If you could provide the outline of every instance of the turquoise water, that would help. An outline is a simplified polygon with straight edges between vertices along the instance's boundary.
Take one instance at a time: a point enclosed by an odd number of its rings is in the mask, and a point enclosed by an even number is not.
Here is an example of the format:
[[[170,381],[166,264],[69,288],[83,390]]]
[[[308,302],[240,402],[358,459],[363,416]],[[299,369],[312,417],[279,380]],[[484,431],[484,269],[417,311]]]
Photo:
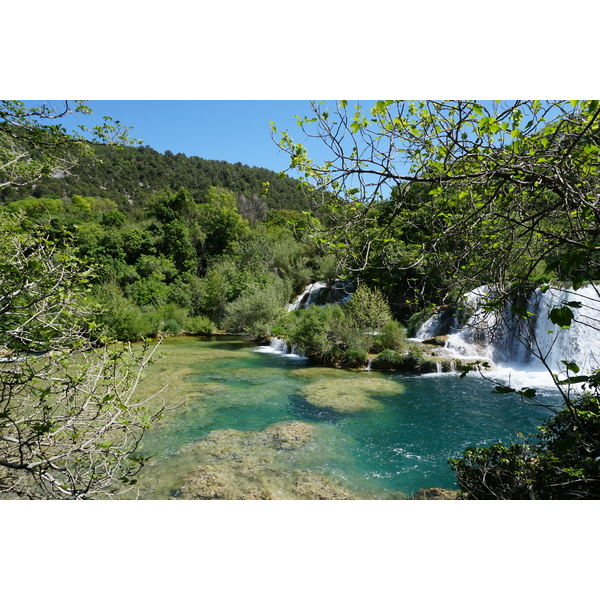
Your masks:
[[[188,338],[165,342],[163,351],[171,363],[176,363],[178,355],[185,356],[189,371],[186,377],[186,405],[169,416],[165,423],[145,437],[144,451],[156,457],[143,496],[153,498],[176,496],[186,477],[199,463],[226,465],[227,461],[241,465],[235,473],[221,476],[231,486],[239,485],[245,475],[269,472],[272,479],[260,485],[275,489],[284,474],[300,469],[324,476],[360,498],[391,498],[414,494],[420,488],[437,487],[456,489],[455,479],[446,462],[449,457],[459,457],[468,446],[485,446],[498,442],[516,441],[518,434],[530,434],[550,414],[545,408],[524,405],[516,396],[491,394],[492,384],[471,375],[461,380],[457,374],[411,376],[392,373],[362,372],[312,367],[305,361],[255,352],[254,346],[238,339],[222,338],[210,341]],[[300,450],[275,452],[266,447],[264,439],[254,436],[272,425],[299,421],[309,425],[313,437]],[[232,429],[243,433],[230,435],[226,445],[219,441],[219,455],[205,451],[202,441],[209,433]],[[546,400],[552,400],[552,393],[547,391]]]

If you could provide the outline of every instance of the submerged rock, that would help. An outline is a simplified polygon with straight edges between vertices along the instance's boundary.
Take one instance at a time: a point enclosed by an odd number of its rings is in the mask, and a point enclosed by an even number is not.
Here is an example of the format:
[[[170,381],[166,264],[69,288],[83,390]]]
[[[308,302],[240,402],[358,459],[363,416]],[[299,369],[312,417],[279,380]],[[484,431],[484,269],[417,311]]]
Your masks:
[[[421,488],[414,494],[413,499],[418,500],[457,500],[457,491],[448,489],[438,488]]]
[[[300,393],[306,401],[315,406],[332,410],[342,413],[370,410],[380,410],[384,408],[383,404],[369,395],[372,390],[372,385],[364,386],[364,382],[357,382],[356,386],[347,391],[345,388],[340,386],[338,380],[327,380],[313,382],[301,388]]]
[[[301,421],[278,423],[267,428],[264,432],[267,436],[271,438],[271,444],[277,449],[288,449],[297,448],[303,446],[313,438],[314,430],[309,424]]]
[[[299,421],[291,421],[271,425],[261,432],[243,432],[231,429],[213,431],[199,441],[186,447],[183,451],[189,453],[196,466],[183,479],[183,485],[170,497],[180,499],[260,500],[272,499],[356,499],[355,495],[324,475],[304,469],[285,468],[285,464],[294,464],[294,453],[308,450],[315,433],[315,426]]]
[[[392,396],[404,393],[405,387],[398,381],[386,378],[371,372],[365,372],[349,373],[343,370],[318,368],[302,370],[293,373],[299,377],[308,379],[310,382],[299,390],[300,395],[309,403],[317,407],[328,409],[343,413],[371,410],[380,410],[385,407],[376,396]]]

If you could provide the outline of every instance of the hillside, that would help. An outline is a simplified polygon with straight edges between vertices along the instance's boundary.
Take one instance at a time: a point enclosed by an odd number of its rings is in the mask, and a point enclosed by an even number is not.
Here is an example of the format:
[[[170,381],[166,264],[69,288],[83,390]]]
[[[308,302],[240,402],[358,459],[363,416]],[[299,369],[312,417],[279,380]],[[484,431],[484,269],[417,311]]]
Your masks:
[[[205,202],[207,190],[212,186],[227,188],[237,196],[243,195],[250,199],[256,194],[262,196],[265,183],[269,183],[269,191],[266,197],[266,202],[269,209],[309,210],[309,202],[306,196],[298,187],[298,180],[286,177],[281,178],[273,171],[263,168],[206,159],[168,151],[162,154],[147,146],[123,147],[101,145],[96,148],[97,162],[81,165],[66,174],[62,172],[53,177],[46,178],[34,185],[18,188],[12,187],[0,190],[0,199],[2,204],[32,196],[38,197],[47,196],[70,197],[75,194],[83,196],[108,197],[117,203],[121,211],[145,206],[155,192],[166,189],[177,190],[183,185],[197,202]]]

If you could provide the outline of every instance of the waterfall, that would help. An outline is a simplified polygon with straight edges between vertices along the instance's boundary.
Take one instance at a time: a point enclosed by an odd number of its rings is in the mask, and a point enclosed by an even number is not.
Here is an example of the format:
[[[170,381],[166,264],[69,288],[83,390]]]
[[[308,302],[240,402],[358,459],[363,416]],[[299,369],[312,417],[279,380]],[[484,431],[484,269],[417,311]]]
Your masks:
[[[544,291],[539,287],[529,297],[524,308],[529,314],[529,319],[517,318],[510,310],[510,302],[501,310],[490,312],[484,309],[483,304],[494,296],[493,288],[484,285],[466,295],[460,310],[454,313],[455,322],[451,326],[443,350],[449,356],[470,360],[488,361],[494,364],[496,369],[514,377],[514,373],[544,374],[544,380],[548,382],[548,375],[541,358],[554,373],[565,372],[563,361],[576,363],[584,374],[600,365],[600,290],[592,283],[575,291],[568,287],[554,287]],[[417,338],[423,340],[448,331],[448,314],[430,318],[417,332]],[[550,310],[575,302],[582,303],[580,308],[570,307],[575,317],[569,329],[564,329],[550,321]],[[461,312],[466,315],[461,324],[459,316]]]
[[[287,358],[298,359],[307,359],[302,355],[297,353],[295,347],[292,346],[291,353],[287,342],[283,339],[276,336],[271,339],[269,346],[259,346],[254,349],[255,352],[261,353],[274,354],[284,356]]]
[[[347,281],[343,280],[338,280],[330,287],[327,282],[319,281],[310,284],[299,294],[294,302],[288,304],[287,308],[288,312],[302,308],[307,308],[318,303],[321,298],[321,305],[323,302],[322,294],[323,290],[329,288],[326,301],[330,304],[343,304],[349,300],[352,295],[352,291],[348,291],[348,288],[353,289],[353,285]]]
[[[304,309],[316,304],[319,300],[321,293],[330,286],[327,283],[322,281],[309,284],[298,296],[294,302],[288,304],[287,309],[290,312],[301,308]],[[275,354],[294,359],[306,359],[306,357],[298,353],[298,349],[295,346],[289,349],[287,342],[283,339],[276,336],[271,339],[269,346],[260,346],[255,348],[255,352]],[[348,291],[347,287],[349,287],[347,282],[340,280],[331,289],[327,299],[338,298],[337,303],[341,304],[347,301],[351,297],[352,293]]]
[[[296,299],[293,303],[288,304],[287,310],[290,312],[301,307],[307,308],[316,302],[321,291],[323,289],[328,287],[327,283],[323,282],[316,282],[307,286],[301,294]]]

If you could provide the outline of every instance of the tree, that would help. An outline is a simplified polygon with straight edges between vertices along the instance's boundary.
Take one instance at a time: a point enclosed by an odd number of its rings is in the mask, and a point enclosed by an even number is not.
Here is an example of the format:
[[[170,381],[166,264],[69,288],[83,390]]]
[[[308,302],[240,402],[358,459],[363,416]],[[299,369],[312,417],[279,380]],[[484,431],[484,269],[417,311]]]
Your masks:
[[[123,127],[119,121],[114,121],[109,117],[104,117],[105,123],[90,129],[83,125],[79,125],[82,133],[68,132],[59,120],[71,114],[92,114],[92,110],[81,101],[65,102],[59,107],[46,102],[38,106],[28,107],[21,101],[0,101],[0,189],[9,186],[25,186],[58,171],[67,171],[83,160],[93,158],[93,144],[128,144],[136,142],[127,134],[131,127]]]
[[[445,276],[446,296],[460,288],[468,291],[486,279],[499,285],[525,279],[546,262],[567,272],[583,267],[592,274],[598,271],[596,240],[599,228],[598,189],[599,162],[598,131],[600,108],[598,101],[566,102],[523,101],[485,104],[474,101],[440,102],[402,102],[377,101],[368,112],[357,106],[353,114],[345,102],[338,102],[334,111],[313,102],[314,117],[299,119],[304,135],[321,140],[329,149],[332,158],[322,166],[314,165],[303,145],[294,142],[287,132],[281,133],[277,144],[291,155],[290,167],[304,172],[304,180],[320,191],[321,210],[327,213],[329,226],[318,234],[321,243],[337,254],[348,272],[363,272],[382,248],[400,248],[409,244],[418,253],[388,257],[381,269],[407,269],[423,263],[436,267]],[[273,124],[273,136],[279,134]]]
[[[118,495],[135,483],[135,476],[145,461],[134,456],[141,437],[162,409],[151,411],[144,408],[145,402],[135,399],[135,391],[143,370],[152,358],[155,349],[136,354],[127,346],[109,346],[101,337],[93,320],[93,307],[86,303],[92,269],[78,258],[67,241],[63,244],[52,242],[42,229],[27,222],[23,217],[3,214],[0,218],[0,350],[3,356],[0,367],[0,492],[27,498],[52,498],[85,499]]]
[[[361,284],[344,307],[346,313],[355,326],[361,329],[379,330],[388,322],[393,319],[387,302],[379,289],[372,290]]]
[[[237,204],[238,211],[244,219],[246,219],[252,226],[257,222],[266,220],[267,210],[267,206],[264,200],[264,198],[255,193],[249,198],[242,194],[239,196]]]

